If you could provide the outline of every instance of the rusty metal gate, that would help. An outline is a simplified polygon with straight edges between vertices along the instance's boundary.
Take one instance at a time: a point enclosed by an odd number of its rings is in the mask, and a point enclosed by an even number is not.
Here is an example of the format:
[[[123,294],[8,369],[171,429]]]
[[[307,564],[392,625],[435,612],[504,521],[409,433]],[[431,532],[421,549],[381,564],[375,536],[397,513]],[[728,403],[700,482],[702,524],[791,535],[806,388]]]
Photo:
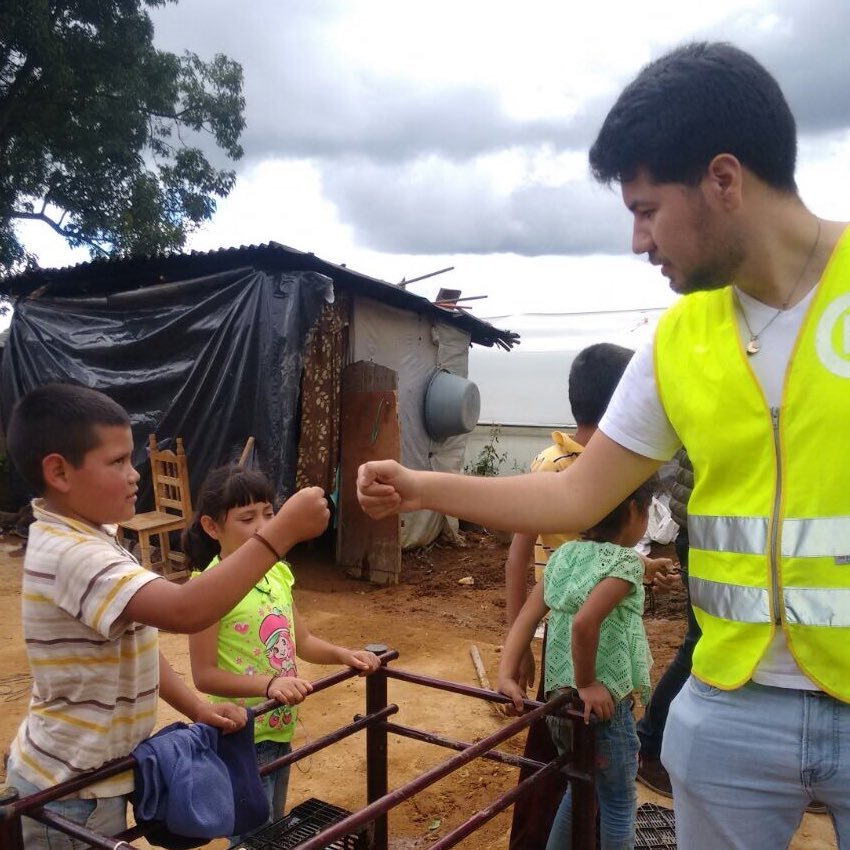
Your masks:
[[[573,848],[584,850],[596,847],[595,794],[593,775],[595,736],[593,725],[575,722],[574,751],[544,764],[496,749],[543,716],[554,714],[580,719],[582,713],[563,695],[545,703],[527,700],[525,713],[476,743],[463,742],[390,721],[400,707],[387,701],[389,678],[495,703],[506,703],[511,700],[497,692],[418,674],[389,666],[399,653],[380,645],[369,646],[383,661],[380,669],[365,679],[365,714],[356,716],[352,722],[262,767],[262,775],[299,761],[365,729],[367,758],[366,785],[367,806],[351,814],[332,806],[324,806],[333,813],[300,843],[291,843],[294,830],[285,824],[294,814],[259,832],[246,840],[245,846],[270,850],[319,850],[354,847],[360,850],[388,850],[388,811],[477,758],[533,769],[533,773],[430,846],[432,850],[447,850],[466,838],[552,772],[562,770],[573,783]],[[20,819],[23,814],[103,850],[139,850],[130,842],[150,832],[154,825],[134,826],[117,837],[102,836],[43,808],[47,803],[132,767],[136,761],[130,755],[66,782],[20,800],[11,788],[0,801],[0,846],[5,850],[23,850]],[[388,772],[388,733],[451,749],[457,753],[410,781],[390,791]],[[313,682],[313,695],[358,675],[354,670],[347,669]],[[279,705],[272,699],[253,709],[259,715]],[[302,825],[317,813],[316,806],[298,821]]]

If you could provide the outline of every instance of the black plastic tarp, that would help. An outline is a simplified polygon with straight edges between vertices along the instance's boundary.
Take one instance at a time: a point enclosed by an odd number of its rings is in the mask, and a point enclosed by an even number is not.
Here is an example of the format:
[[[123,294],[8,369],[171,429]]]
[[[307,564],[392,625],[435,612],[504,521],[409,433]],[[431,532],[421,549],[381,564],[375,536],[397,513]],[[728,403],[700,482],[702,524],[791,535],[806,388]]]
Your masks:
[[[5,428],[13,405],[26,391],[49,382],[79,383],[102,391],[128,409],[135,442],[134,462],[142,475],[139,509],[152,508],[146,449],[149,433],[155,433],[163,448],[173,448],[174,437],[182,436],[187,455],[193,495],[209,469],[236,458],[249,435],[255,436],[258,465],[268,474],[281,498],[293,491],[297,456],[300,382],[306,338],[333,286],[329,278],[316,272],[272,273],[245,268],[207,277],[157,285],[95,297],[30,297],[16,303],[0,375],[0,408]],[[12,487],[22,503],[29,495],[18,481]]]

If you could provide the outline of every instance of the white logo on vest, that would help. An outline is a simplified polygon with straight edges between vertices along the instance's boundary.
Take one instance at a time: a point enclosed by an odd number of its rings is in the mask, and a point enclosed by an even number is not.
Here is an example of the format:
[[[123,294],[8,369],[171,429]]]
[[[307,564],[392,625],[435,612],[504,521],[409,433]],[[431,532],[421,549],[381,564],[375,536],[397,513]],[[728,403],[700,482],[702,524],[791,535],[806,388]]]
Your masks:
[[[819,359],[827,369],[839,377],[850,378],[850,292],[836,298],[827,308],[822,315],[816,331],[816,348]]]

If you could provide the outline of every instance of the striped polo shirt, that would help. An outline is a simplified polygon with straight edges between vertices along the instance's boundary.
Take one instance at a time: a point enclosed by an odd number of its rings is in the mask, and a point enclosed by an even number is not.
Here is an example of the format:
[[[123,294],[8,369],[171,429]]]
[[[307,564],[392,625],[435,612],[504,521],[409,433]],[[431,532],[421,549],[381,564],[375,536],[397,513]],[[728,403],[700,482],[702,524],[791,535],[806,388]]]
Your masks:
[[[145,569],[116,541],[113,526],[95,527],[48,511],[41,499],[33,502],[35,521],[30,527],[25,559],[22,592],[22,620],[27,651],[33,677],[33,692],[26,718],[21,725],[12,746],[11,765],[25,779],[40,789],[64,781],[115,758],[128,755],[153,729],[157,710],[159,683],[158,633],[155,628],[126,621],[123,611],[136,591],[159,576]],[[75,797],[107,797],[129,793],[134,786],[131,770],[82,790]]]

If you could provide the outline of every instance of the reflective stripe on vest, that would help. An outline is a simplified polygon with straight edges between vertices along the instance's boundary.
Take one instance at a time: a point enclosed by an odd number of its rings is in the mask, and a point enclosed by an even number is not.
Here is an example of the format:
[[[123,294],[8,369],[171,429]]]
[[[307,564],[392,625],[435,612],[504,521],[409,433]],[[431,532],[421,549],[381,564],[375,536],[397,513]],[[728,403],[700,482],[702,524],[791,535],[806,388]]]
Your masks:
[[[713,551],[743,554],[762,554],[767,552],[768,519],[764,518],[696,515],[690,514],[688,523],[689,541],[691,548]],[[802,519],[786,519],[782,521],[781,552],[783,557],[846,557],[850,563],[850,517],[825,517]]]
[[[737,585],[690,576],[688,581],[692,604],[713,616],[734,622],[770,624],[771,618],[768,592],[765,588]],[[850,627],[850,588],[823,588],[785,587],[783,591],[786,622],[793,625],[816,626]]]

